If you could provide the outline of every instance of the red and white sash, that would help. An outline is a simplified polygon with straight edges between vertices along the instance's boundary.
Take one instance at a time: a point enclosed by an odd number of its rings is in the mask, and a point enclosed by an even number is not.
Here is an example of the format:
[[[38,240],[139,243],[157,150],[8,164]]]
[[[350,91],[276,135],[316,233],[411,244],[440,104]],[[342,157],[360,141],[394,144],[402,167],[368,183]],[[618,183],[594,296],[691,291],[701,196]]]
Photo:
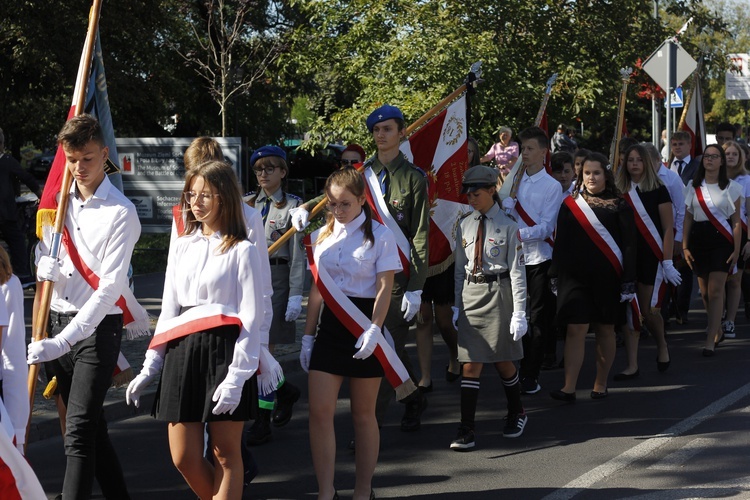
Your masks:
[[[640,233],[659,262],[657,269],[653,291],[651,299],[651,307],[660,307],[663,298],[667,288],[667,284],[664,278],[663,268],[660,263],[664,260],[663,249],[663,241],[653,221],[647,211],[637,191],[635,185],[624,197],[634,211],[636,225]]]
[[[696,197],[704,213],[712,224],[728,241],[734,247],[734,241],[733,232],[731,227],[723,214],[713,202],[704,180],[700,187],[695,188]],[[737,272],[736,264],[728,273],[733,274]]]
[[[585,201],[581,195],[576,198],[568,197],[564,199],[564,204],[569,208],[580,225],[591,239],[612,265],[617,275],[621,276],[623,272],[623,259],[622,252],[612,236],[597,217],[586,201]]]
[[[339,320],[355,338],[359,338],[370,326],[372,322],[363,312],[359,310],[334,282],[324,267],[319,267],[315,254],[313,241],[317,241],[320,229],[306,236],[304,241],[310,268],[314,281],[324,300],[326,307],[330,308]],[[410,394],[416,389],[409,374],[390,343],[385,339],[390,339],[390,335],[384,326],[382,335],[373,354],[384,369],[385,377],[396,391],[398,399],[402,399]]]
[[[0,428],[0,497],[6,500],[37,499],[44,499],[46,496],[32,468],[14,444],[12,434],[8,434]],[[10,421],[8,414],[0,399],[0,419],[3,425]]]
[[[190,308],[174,318],[159,321],[148,349],[154,349],[171,341],[194,333],[222,326],[235,325],[242,330],[243,324],[238,312],[223,304],[205,304]],[[258,388],[264,395],[276,390],[283,377],[283,371],[280,365],[270,353],[266,345],[261,344],[258,359]]]
[[[172,207],[172,212],[173,218],[177,232],[177,236],[179,236],[184,232],[185,221],[181,210],[181,206],[179,204]]]
[[[517,199],[515,204],[514,209],[519,217],[516,218],[518,224],[520,228],[527,227],[532,227],[537,225],[536,221],[528,214],[521,204],[520,200]],[[547,237],[544,241],[554,248],[554,241],[552,237]]]
[[[84,279],[94,290],[98,289],[100,279],[99,275],[101,267],[101,263],[88,249],[85,242],[75,242],[77,231],[70,231],[67,222],[63,229],[62,242],[74,266]],[[150,335],[150,324],[147,311],[139,304],[129,287],[126,286],[116,304],[123,312],[123,319],[126,330],[126,338],[131,340],[138,337]]]
[[[410,273],[410,256],[411,246],[400,227],[389,211],[380,188],[380,182],[370,166],[362,174],[365,181],[365,192],[367,201],[371,208],[373,213],[373,218],[390,229],[393,234],[394,234],[400,257],[404,274],[408,277]]]

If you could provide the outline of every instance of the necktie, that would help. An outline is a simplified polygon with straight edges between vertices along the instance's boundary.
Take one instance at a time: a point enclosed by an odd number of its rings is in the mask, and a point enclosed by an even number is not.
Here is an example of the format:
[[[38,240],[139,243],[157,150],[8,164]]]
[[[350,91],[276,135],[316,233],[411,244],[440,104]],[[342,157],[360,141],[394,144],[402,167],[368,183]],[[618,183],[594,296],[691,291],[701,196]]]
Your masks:
[[[270,197],[267,197],[261,210],[261,214],[264,225],[265,224],[269,211],[270,207],[271,199]]]
[[[681,175],[682,175],[684,164],[685,162],[682,160],[676,160],[676,162],[678,165],[678,174]]]
[[[387,194],[388,184],[388,176],[387,169],[383,168],[378,176],[378,177],[380,184],[381,192],[384,198]]]
[[[474,246],[475,251],[474,258],[474,265],[473,274],[482,274],[482,259],[484,243],[485,223],[486,215],[480,215],[476,238]]]

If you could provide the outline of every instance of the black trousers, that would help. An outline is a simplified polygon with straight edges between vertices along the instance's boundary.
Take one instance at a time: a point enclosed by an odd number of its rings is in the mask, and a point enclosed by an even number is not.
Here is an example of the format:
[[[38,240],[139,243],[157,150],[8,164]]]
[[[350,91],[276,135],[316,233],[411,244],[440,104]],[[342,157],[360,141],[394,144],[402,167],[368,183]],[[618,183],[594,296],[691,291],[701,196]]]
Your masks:
[[[8,247],[14,274],[20,277],[29,276],[31,272],[29,260],[29,255],[27,250],[25,238],[16,220],[8,220],[4,221],[0,221],[0,234],[7,243]]]
[[[548,271],[551,265],[551,260],[538,264],[525,266],[527,286],[527,315],[529,319],[528,332],[522,339],[524,351],[524,356],[520,364],[520,375],[522,379],[528,377],[538,379],[545,351],[545,346],[550,346],[556,342],[554,325],[555,307],[555,298],[549,287]]]
[[[113,372],[119,355],[124,317],[120,314],[106,316],[97,327],[94,334],[73,346],[70,352],[48,364],[51,371],[57,378],[59,392],[67,408],[66,427],[64,442],[67,463],[63,486],[63,498],[80,500],[90,498],[94,475],[106,499],[129,499],[121,465],[109,438],[107,426],[103,413],[103,405],[106,393],[111,385]],[[51,312],[49,326],[50,337],[59,334],[73,317]]]

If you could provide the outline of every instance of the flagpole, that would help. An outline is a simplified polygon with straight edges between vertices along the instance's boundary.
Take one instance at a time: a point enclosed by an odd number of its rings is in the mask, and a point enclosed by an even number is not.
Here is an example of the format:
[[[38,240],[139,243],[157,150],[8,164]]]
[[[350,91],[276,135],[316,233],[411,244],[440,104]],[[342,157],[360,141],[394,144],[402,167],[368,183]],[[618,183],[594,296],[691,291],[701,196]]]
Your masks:
[[[476,79],[463,84],[425,113],[418,119],[406,128],[405,137],[409,137],[427,122],[438,114],[446,107],[463,93],[471,86],[477,86],[482,80],[478,78],[480,73],[479,63],[473,63],[471,71],[478,77]],[[293,226],[268,248],[269,256],[275,252],[298,231]],[[325,207],[328,201],[327,195],[309,212],[309,217],[310,220],[317,216]],[[364,170],[364,166],[360,165],[356,170],[361,174]]]
[[[615,175],[619,166],[619,148],[622,135],[622,127],[624,120],[626,101],[627,89],[632,69],[628,67],[620,70],[622,81],[622,86],[619,103],[618,116],[610,154],[610,162],[612,166],[612,170]]]
[[[89,75],[101,8],[102,0],[94,0],[90,11],[88,29],[83,52],[83,62],[82,77],[78,82],[77,94],[78,98],[74,110],[74,117],[82,114],[85,103]],[[50,257],[58,259],[63,230],[69,199],[69,193],[72,182],[72,176],[67,166],[63,172],[60,195],[60,201],[57,208],[53,234],[50,250]],[[47,320],[49,313],[54,282],[43,281],[36,316],[33,323],[32,341],[39,341],[47,337]],[[27,441],[30,428],[31,418],[35,397],[36,383],[39,371],[39,364],[33,364],[29,367],[28,386],[30,402],[30,410],[26,433]]]

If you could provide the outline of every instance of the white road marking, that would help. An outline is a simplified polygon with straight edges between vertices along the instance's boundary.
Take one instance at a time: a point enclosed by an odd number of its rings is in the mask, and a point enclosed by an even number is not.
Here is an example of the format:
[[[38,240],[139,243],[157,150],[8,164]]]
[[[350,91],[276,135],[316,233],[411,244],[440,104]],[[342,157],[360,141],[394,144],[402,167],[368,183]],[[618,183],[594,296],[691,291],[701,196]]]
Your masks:
[[[686,500],[716,498],[728,498],[732,497],[743,498],[747,498],[750,491],[750,476],[733,479],[698,486],[656,491],[645,494],[623,498],[622,500]]]
[[[673,439],[692,429],[707,419],[714,416],[746,396],[750,395],[750,382],[666,430],[661,434],[646,440],[605,463],[593,469],[570,482],[563,487],[546,496],[542,500],[569,500],[593,485],[625,468],[634,462],[644,458],[668,443]]]
[[[698,438],[692,440],[684,445],[683,447],[668,455],[661,460],[648,467],[651,470],[659,470],[663,471],[676,470],[680,469],[683,464],[702,451],[712,446],[718,442],[715,438]]]

